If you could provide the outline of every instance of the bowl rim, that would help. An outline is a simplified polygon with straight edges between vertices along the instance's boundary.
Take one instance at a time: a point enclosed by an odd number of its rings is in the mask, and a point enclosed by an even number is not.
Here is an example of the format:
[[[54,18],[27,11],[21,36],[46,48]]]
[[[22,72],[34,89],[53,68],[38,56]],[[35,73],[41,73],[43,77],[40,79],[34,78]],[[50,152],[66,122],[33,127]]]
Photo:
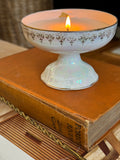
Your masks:
[[[40,31],[52,32],[63,33],[81,33],[88,32],[97,31],[109,28],[113,26],[118,25],[118,18],[114,15],[108,12],[94,9],[90,9],[80,8],[61,8],[63,9],[58,9],[46,10],[36,12],[29,14],[25,16],[21,19],[21,24],[26,27],[29,28]],[[107,27],[103,27],[96,29],[87,30],[79,31],[80,30],[74,31],[65,31],[53,30],[41,29],[36,27],[32,27],[23,23],[23,20],[29,16],[35,14],[42,12],[57,11],[59,11],[59,10],[63,11],[61,10],[83,10],[96,11],[108,14],[112,16],[116,19],[116,22],[114,24],[106,26]]]

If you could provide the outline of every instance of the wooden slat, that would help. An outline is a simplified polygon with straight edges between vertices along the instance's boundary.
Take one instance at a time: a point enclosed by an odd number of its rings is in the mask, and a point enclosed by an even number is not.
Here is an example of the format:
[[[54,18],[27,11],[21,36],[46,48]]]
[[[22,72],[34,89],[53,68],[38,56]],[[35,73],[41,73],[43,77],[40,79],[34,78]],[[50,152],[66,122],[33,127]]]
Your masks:
[[[119,155],[116,150],[113,149],[107,156],[106,155],[104,159],[103,157],[103,160],[116,160],[119,156]]]
[[[47,143],[48,140],[48,144],[50,139],[46,139],[46,136],[42,134],[41,135],[39,130],[35,130],[37,129],[33,127],[34,128],[30,128],[29,125],[29,123],[26,123],[25,126],[26,124],[25,129],[27,132],[28,130],[32,132],[38,136],[42,136],[43,139],[44,137]],[[75,148],[75,150],[80,150],[81,152],[81,148],[77,145],[72,142],[71,144],[71,141],[61,135],[60,134],[60,139],[64,141],[66,143],[73,148]],[[18,126],[17,123],[19,123],[20,124],[21,122],[21,126],[23,122],[24,123],[24,119],[22,119],[23,121],[22,121],[18,119],[16,119],[16,123],[15,122],[14,127],[16,125],[16,128]],[[58,137],[58,134],[56,132],[45,126],[47,129],[57,137]],[[10,119],[12,120],[10,121],[14,123],[14,119]],[[53,143],[52,146],[54,145]]]
[[[52,152],[54,151],[50,149],[52,148],[47,144],[47,145],[46,147],[46,143],[44,143],[44,141],[40,144],[42,145],[36,145],[36,143],[32,140],[29,142],[30,139],[28,137],[28,139],[23,135],[21,134],[20,136],[18,132],[16,135],[16,132],[13,133],[12,130],[14,128],[11,128],[11,130],[8,131],[11,133],[12,131],[12,134],[10,134],[9,133],[10,137],[16,138],[15,139],[16,141],[22,144],[19,145],[23,145],[24,149],[27,148],[28,151],[33,152],[35,152],[33,153],[37,155],[35,156],[39,155],[36,153],[41,152],[41,155],[40,156],[44,157],[45,154],[46,158],[48,157],[46,156],[50,157],[54,157],[54,159],[57,159],[59,155],[58,154],[60,153]],[[5,126],[8,127],[10,126]],[[16,130],[15,128],[14,131]],[[20,131],[18,130],[19,133]]]
[[[119,154],[120,154],[120,143],[117,139],[112,132],[108,132],[110,133],[106,136],[106,139]]]
[[[1,123],[17,115],[17,113],[13,111],[11,111],[7,113],[2,116],[0,116],[0,123]]]
[[[51,149],[53,146],[50,145],[49,147],[49,144],[45,143],[45,140],[42,139],[42,143],[39,145],[37,145],[35,141],[31,140],[31,142],[29,142],[29,138],[26,138],[24,134],[20,134],[22,135],[20,137],[19,132],[21,132],[21,129],[16,128],[12,127],[10,127],[10,129],[8,131],[13,134],[10,134],[10,136],[14,138],[15,137],[17,142],[18,140],[20,144],[21,143],[25,146],[23,147],[28,149],[28,151],[33,152],[36,154],[41,150],[41,151],[44,157],[44,154],[47,156],[51,157],[58,158],[58,154],[62,151],[60,150],[58,153],[57,151],[55,152],[52,150]],[[44,148],[45,149],[48,151],[44,153]],[[4,126],[9,128],[9,126],[9,125]],[[14,132],[12,131],[13,129],[14,131]],[[5,127],[4,129],[6,129]],[[17,133],[16,131],[17,129]],[[63,152],[62,154],[64,154]]]
[[[111,152],[110,151],[108,147],[104,141],[105,140],[101,141],[98,145],[102,151],[103,151],[105,155],[107,155]]]
[[[20,116],[18,115],[14,117],[5,122],[1,123],[0,128],[1,126],[0,134],[9,140],[14,144],[24,151],[36,160],[52,160],[58,160],[62,159],[75,160],[75,158],[70,154],[59,146],[53,142],[53,141],[43,134],[37,129],[23,118]],[[62,141],[71,147],[75,150],[81,155],[84,155],[85,153],[86,152],[77,145],[73,143],[69,140],[58,134],[50,129],[48,130],[53,133],[57,137],[61,139],[62,139]],[[41,139],[41,143],[38,143],[32,139],[27,136],[26,134],[27,130],[29,133],[29,131]],[[47,127],[43,125],[46,129]]]

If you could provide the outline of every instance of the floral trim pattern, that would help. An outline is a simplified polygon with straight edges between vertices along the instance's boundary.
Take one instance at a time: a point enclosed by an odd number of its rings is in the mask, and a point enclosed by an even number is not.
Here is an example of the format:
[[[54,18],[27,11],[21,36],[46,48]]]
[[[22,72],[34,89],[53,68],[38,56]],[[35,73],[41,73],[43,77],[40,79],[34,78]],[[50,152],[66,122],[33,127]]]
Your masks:
[[[60,32],[55,32],[41,31],[37,31],[33,29],[30,29],[24,26],[23,25],[24,29],[23,30],[27,37],[32,39],[33,40],[39,40],[41,44],[45,41],[47,40],[51,46],[51,44],[52,44],[54,40],[57,40],[60,44],[62,46],[66,40],[67,41],[69,42],[71,46],[77,41],[77,42],[81,42],[83,45],[86,41],[90,41],[93,42],[97,39],[98,40],[100,39],[101,40],[105,38],[109,39],[110,38],[112,34],[113,28],[111,28],[95,32],[94,33],[90,32],[84,34],[83,32],[81,35],[81,31],[79,34],[79,31],[77,36],[75,36],[75,34],[70,35],[66,32],[65,34]]]

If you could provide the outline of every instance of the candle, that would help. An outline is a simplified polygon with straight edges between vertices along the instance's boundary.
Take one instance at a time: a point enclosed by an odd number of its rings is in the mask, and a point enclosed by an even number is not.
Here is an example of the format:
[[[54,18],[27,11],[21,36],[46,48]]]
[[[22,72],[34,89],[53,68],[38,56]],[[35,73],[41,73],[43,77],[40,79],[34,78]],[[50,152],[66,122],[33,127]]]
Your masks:
[[[49,86],[57,89],[70,90],[74,90],[83,89],[89,87],[94,84],[98,80],[98,76],[92,67],[86,63],[82,61],[79,54],[92,51],[102,47],[108,43],[113,37],[115,33],[117,25],[117,21],[116,17],[108,13],[100,11],[85,9],[62,9],[58,10],[43,11],[31,14],[27,16],[22,19],[22,26],[24,34],[27,40],[34,46],[39,48],[50,52],[59,54],[58,59],[47,66],[41,75],[42,81]]]
[[[115,19],[112,17],[108,17],[110,16],[106,13],[105,12],[103,13],[99,11],[95,11],[80,9],[82,10],[78,10],[75,13],[73,8],[70,12],[70,10],[66,12],[63,14],[62,10],[61,12],[56,10],[51,12],[51,14],[47,13],[49,11],[44,12],[43,16],[39,16],[39,13],[35,15],[31,15],[31,17],[33,16],[32,20],[30,19],[28,24],[30,27],[35,28],[42,30],[60,31],[87,31],[94,30],[107,27],[111,24],[112,21],[114,24]],[[65,24],[66,18],[69,14],[71,26],[68,27],[68,24],[66,28]]]
[[[65,18],[64,17],[58,18],[57,18],[49,20],[39,21],[34,22],[28,25],[34,28],[44,29],[45,30],[60,31],[67,31],[65,30],[74,31],[82,31],[93,30],[97,28],[98,29],[103,28],[108,26],[108,24],[98,20],[87,17],[86,18],[82,18],[72,17],[71,20],[71,26],[67,24],[66,28],[65,25]],[[67,20],[68,23],[69,19],[69,17]]]
[[[44,21],[40,21],[34,22],[28,25],[31,26],[33,28],[38,28],[42,30],[46,30],[59,31],[82,31],[93,30],[97,28],[97,29],[107,27],[108,24],[104,23],[105,22],[100,22],[100,21],[89,18],[79,18],[73,17],[75,18],[71,18],[71,27],[67,25],[67,27],[65,27],[65,18],[56,19]]]

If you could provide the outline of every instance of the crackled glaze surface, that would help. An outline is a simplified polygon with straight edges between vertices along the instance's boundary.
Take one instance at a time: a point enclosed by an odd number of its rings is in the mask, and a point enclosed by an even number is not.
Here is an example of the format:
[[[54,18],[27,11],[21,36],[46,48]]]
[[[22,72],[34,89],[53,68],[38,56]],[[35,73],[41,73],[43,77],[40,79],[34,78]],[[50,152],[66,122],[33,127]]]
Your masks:
[[[107,13],[107,17],[109,17],[109,23],[108,23],[108,19],[106,19],[107,27],[102,27],[97,29],[97,28],[93,30],[77,31],[72,31],[68,32],[62,31],[57,31],[47,30],[39,29],[32,27],[28,25],[28,21],[26,17],[25,18],[26,21],[22,20],[22,26],[25,37],[32,45],[44,50],[51,52],[60,54],[57,60],[51,64],[47,66],[44,72],[42,73],[41,78],[48,86],[58,89],[73,90],[81,89],[86,88],[90,86],[95,83],[98,79],[98,75],[97,74],[91,66],[82,61],[79,54],[82,53],[88,52],[102,47],[111,41],[111,40],[115,34],[116,29],[117,25],[117,19],[112,15]],[[66,9],[68,10],[56,10],[59,12],[59,16],[63,11],[67,13],[67,12],[71,14],[71,16],[75,14],[76,16],[76,9],[72,10]],[[94,10],[91,10],[92,14],[90,15],[96,18],[96,14],[98,14],[98,12]],[[101,13],[104,15],[104,12],[99,11],[99,15]],[[89,10],[84,10],[84,14],[85,13]],[[45,19],[47,17],[46,13],[45,15]],[[101,16],[100,18],[100,22],[102,20]],[[51,13],[56,11],[52,10]],[[105,18],[103,18],[103,19],[105,23]],[[31,17],[33,16],[35,15],[31,15]],[[27,18],[30,19],[30,17]],[[90,14],[90,9],[89,12]],[[44,13],[43,11],[42,14]]]

